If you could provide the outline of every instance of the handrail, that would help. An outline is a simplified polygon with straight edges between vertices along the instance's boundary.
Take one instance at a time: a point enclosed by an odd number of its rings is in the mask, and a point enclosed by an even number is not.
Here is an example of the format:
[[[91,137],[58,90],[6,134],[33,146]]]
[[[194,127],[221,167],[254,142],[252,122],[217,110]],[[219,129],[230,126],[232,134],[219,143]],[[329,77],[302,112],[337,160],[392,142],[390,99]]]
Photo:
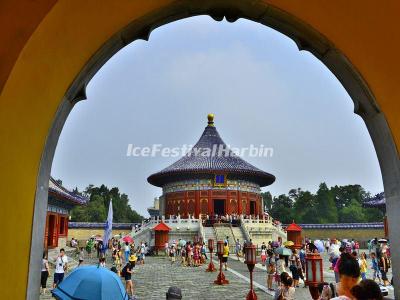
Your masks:
[[[205,241],[205,235],[204,228],[201,221],[197,223],[199,223],[199,232],[201,237],[204,243]]]

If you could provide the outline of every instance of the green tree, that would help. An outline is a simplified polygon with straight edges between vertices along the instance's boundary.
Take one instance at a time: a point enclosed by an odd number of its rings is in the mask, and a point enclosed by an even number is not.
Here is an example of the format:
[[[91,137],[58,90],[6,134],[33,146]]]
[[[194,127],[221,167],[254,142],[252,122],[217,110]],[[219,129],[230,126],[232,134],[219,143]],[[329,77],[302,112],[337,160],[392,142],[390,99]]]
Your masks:
[[[332,186],[331,191],[334,197],[335,203],[338,210],[339,210],[349,205],[350,203],[353,199],[361,203],[365,200],[368,195],[368,193],[359,185],[355,185],[337,186],[337,185],[333,187]]]
[[[89,197],[89,203],[85,206],[78,206],[73,209],[71,213],[71,221],[90,222],[104,222],[106,219],[111,198],[113,202],[113,221],[117,223],[122,222],[130,223],[135,222],[139,222],[144,218],[129,206],[129,197],[125,194],[121,194],[118,188],[114,187],[110,189],[103,184],[101,186],[97,187],[93,185],[89,185],[85,190],[84,194]]]
[[[87,208],[82,206],[77,206],[73,208],[71,212],[71,221],[78,222],[89,222],[89,218]]]
[[[348,206],[345,207],[341,209],[340,217],[341,221],[342,222],[346,223],[357,222],[365,222],[366,218],[362,206],[357,200],[353,199]]]
[[[263,201],[264,206],[268,212],[270,212],[272,208],[272,203],[273,199],[271,193],[268,191],[261,193],[261,194]]]
[[[295,222],[300,223],[314,223],[318,221],[316,217],[317,216],[316,212],[315,203],[315,197],[311,192],[307,191],[302,191],[300,190],[297,196],[297,199],[294,204],[293,211],[294,209]]]
[[[293,219],[293,202],[287,195],[283,194],[273,198],[271,213],[271,216],[275,219],[279,220],[283,223],[291,223]]]
[[[89,220],[89,222],[103,222],[106,220],[107,216],[106,208],[103,204],[104,200],[102,196],[96,195],[94,195],[91,199],[87,207],[87,211]]]
[[[333,195],[325,183],[321,183],[317,192],[315,199],[316,203],[315,204],[316,211],[318,214],[318,219],[320,224],[327,223],[334,223],[338,222],[338,212],[335,203]]]
[[[376,208],[364,208],[363,211],[364,211],[365,219],[366,222],[382,222],[383,220],[384,214],[380,209]]]

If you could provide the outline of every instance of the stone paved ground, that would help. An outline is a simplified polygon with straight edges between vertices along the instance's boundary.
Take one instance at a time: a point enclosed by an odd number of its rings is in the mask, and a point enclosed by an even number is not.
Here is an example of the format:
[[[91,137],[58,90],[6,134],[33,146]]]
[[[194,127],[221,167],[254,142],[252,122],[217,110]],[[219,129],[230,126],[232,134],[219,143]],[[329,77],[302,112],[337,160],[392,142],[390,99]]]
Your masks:
[[[249,275],[246,265],[241,261],[240,262],[231,257],[229,260],[229,270],[224,272],[230,283],[229,285],[219,286],[213,283],[217,276],[217,272],[211,273],[205,272],[206,265],[199,267],[183,267],[178,263],[171,264],[167,258],[163,257],[146,257],[146,265],[138,265],[135,269],[135,273],[134,278],[135,282],[137,299],[165,299],[165,294],[169,286],[175,285],[181,288],[185,299],[244,299],[249,289],[248,279]],[[268,294],[266,287],[266,270],[262,266],[258,264],[254,273],[254,279],[256,283],[255,289],[259,299],[272,299],[272,296]],[[325,254],[324,259],[325,272],[324,273],[324,280],[330,282],[334,281],[334,273],[328,269],[329,264]],[[296,291],[296,299],[301,300],[311,299],[308,289],[300,287]],[[86,260],[87,264],[96,264],[96,259]],[[48,287],[52,285],[53,275],[48,279]],[[393,289],[389,289],[390,293],[389,299],[394,299],[393,294]],[[41,296],[41,299],[51,299],[49,293],[45,296]],[[368,277],[373,276],[370,273]]]
[[[146,264],[136,266],[134,276],[136,297],[140,300],[144,299],[149,300],[153,300],[165,299],[166,292],[170,286],[174,285],[182,288],[183,299],[245,299],[249,288],[249,284],[230,272],[225,272],[226,278],[230,281],[230,285],[218,286],[213,283],[217,276],[217,272],[209,273],[205,271],[206,265],[198,267],[183,267],[178,263],[173,264],[165,257],[146,257]],[[259,299],[265,299],[265,294],[261,289],[255,289]],[[51,299],[50,292],[45,296],[41,296],[40,299]],[[53,276],[48,279],[48,287],[51,287]],[[94,259],[88,263],[95,263]],[[53,274],[53,269],[50,273]]]

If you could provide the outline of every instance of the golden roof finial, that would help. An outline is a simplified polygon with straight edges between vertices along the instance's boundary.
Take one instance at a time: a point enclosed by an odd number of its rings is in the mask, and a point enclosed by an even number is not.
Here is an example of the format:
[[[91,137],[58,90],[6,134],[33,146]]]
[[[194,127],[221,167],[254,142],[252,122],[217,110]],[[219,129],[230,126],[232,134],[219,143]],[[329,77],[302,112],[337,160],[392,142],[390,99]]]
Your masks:
[[[208,126],[214,126],[214,115],[215,114],[209,113],[207,117],[208,119]]]

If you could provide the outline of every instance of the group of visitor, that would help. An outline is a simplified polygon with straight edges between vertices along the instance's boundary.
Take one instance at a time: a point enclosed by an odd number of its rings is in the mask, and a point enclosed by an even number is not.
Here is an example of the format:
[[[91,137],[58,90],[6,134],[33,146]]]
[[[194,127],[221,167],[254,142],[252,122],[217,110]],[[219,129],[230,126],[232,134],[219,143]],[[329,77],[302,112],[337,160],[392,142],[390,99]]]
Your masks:
[[[383,299],[380,287],[374,280],[361,278],[361,270],[360,263],[355,255],[357,252],[355,251],[351,254],[343,250],[337,263],[337,268],[339,276],[339,281],[335,284],[322,283],[319,287],[320,296],[320,300],[336,299],[345,300],[359,300],[364,299],[375,300],[379,300]]]
[[[332,252],[331,247],[339,246],[340,254],[336,257],[330,258],[335,275],[335,279],[336,283],[321,283],[318,288],[320,300],[335,299],[345,300],[350,299],[354,300],[361,299],[378,300],[383,299],[382,293],[379,284],[386,286],[390,284],[386,275],[391,265],[389,256],[390,252],[387,244],[383,239],[379,244],[377,238],[371,242],[372,246],[370,251],[371,265],[368,267],[367,256],[365,252],[360,253],[360,244],[355,240],[340,242],[335,240],[331,240],[323,242],[323,246],[328,253]],[[306,255],[311,252],[319,252],[319,248],[308,240],[308,243],[303,245],[299,250],[293,249],[290,255],[280,255],[275,252],[276,248],[281,244],[273,242],[261,244],[260,258],[262,265],[265,266],[267,273],[267,286],[269,291],[274,291],[275,295],[274,299],[294,299],[295,290],[299,287],[300,278],[304,283],[304,287],[306,287],[306,283],[304,279],[306,260]],[[372,279],[368,279],[367,272],[368,268],[372,268],[373,274]],[[276,286],[274,290],[274,282]]]
[[[273,285],[274,281],[277,286],[280,286],[282,283],[282,274],[287,274],[289,270],[292,274],[291,279],[294,288],[298,288],[300,278],[304,283],[305,263],[305,247],[304,247],[298,251],[294,249],[291,255],[287,255],[277,254],[274,252],[274,248],[267,248],[266,253],[267,253],[267,257],[265,261],[265,265],[267,270],[267,287],[269,291],[274,291]]]
[[[371,260],[370,266],[368,266],[367,255],[365,252],[359,253],[359,247],[357,247],[357,242],[355,242],[355,247],[348,242],[340,243],[339,251],[339,255],[333,255],[329,258],[332,264],[331,268],[334,270],[336,283],[339,283],[339,268],[341,259],[340,255],[344,253],[351,254],[356,259],[359,264],[361,277],[363,280],[368,279],[368,269],[372,269],[372,280],[377,281],[381,285],[386,286],[390,285],[387,274],[391,266],[390,253],[390,248],[386,240],[381,239],[379,243],[377,237],[369,242],[369,256]],[[332,245],[330,247],[334,247],[336,241],[332,241]]]
[[[320,300],[333,299],[349,300],[365,299],[378,300],[383,299],[378,283],[386,286],[390,284],[387,275],[391,266],[389,249],[388,244],[374,239],[369,243],[370,253],[360,252],[358,241],[351,241],[341,242],[334,240],[323,241],[323,245],[328,254],[335,276],[336,283],[321,283],[318,288]],[[276,251],[282,244],[278,242],[261,243],[260,252],[260,258],[262,265],[266,268],[267,278],[267,289],[275,293],[274,299],[295,299],[295,290],[300,287],[300,280],[306,285],[304,277],[306,262],[306,255],[311,252],[318,252],[319,248],[309,241],[298,250],[294,249],[290,255],[283,255]],[[121,276],[125,281],[127,294],[134,298],[134,287],[132,275],[137,264],[144,264],[148,248],[144,241],[136,245],[134,241],[125,243],[122,239],[112,238],[108,244],[111,251],[112,265],[110,269]],[[170,260],[172,264],[178,262],[185,267],[198,267],[208,261],[206,243],[197,241],[193,242],[180,239],[165,243],[164,248],[165,254]],[[54,289],[61,283],[68,268],[68,259],[63,248],[53,262],[55,267],[53,285]],[[86,242],[85,253],[83,247],[79,248],[79,261],[78,268],[82,264],[86,255],[90,258],[94,249],[102,249],[102,243],[92,238]],[[46,285],[49,274],[49,261],[45,253],[42,260],[41,279],[41,293],[46,294]],[[252,241],[241,243],[237,239],[232,246],[235,250],[235,254],[238,259],[244,256],[246,247]],[[230,253],[229,236],[224,242],[222,261],[226,271],[228,266],[228,260]],[[98,267],[106,267],[105,253],[100,250]],[[339,246],[339,256],[330,255],[333,248]],[[372,269],[372,278],[368,280],[368,269]],[[369,256],[372,264],[368,265],[367,256]],[[369,298],[364,298],[366,294]]]
[[[204,242],[195,242],[187,241],[180,239],[177,241],[174,240],[170,243],[166,242],[164,248],[165,254],[170,260],[173,265],[177,260],[180,261],[181,265],[187,267],[198,267],[204,263],[208,259],[206,251],[206,246]]]
[[[55,288],[63,281],[65,273],[67,272],[68,266],[68,259],[65,253],[64,248],[61,248],[58,255],[53,262],[55,266],[54,276],[53,283],[53,288]],[[47,287],[47,281],[50,274],[49,261],[45,251],[42,258],[41,275],[40,293],[45,296]]]

